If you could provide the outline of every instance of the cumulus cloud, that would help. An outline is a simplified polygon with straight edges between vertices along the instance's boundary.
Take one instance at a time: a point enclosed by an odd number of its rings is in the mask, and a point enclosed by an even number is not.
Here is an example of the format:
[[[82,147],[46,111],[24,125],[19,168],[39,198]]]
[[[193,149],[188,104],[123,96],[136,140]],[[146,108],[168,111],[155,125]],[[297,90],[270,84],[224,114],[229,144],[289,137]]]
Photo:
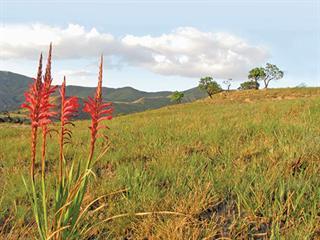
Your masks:
[[[187,27],[180,28],[169,34],[164,34],[158,37],[145,36],[141,37],[137,37],[132,35],[128,35],[121,40],[123,44],[131,47],[144,48],[150,58],[148,61],[142,61],[138,59],[131,58],[132,63],[142,66],[149,69],[154,72],[166,75],[177,75],[191,77],[199,77],[199,75],[212,75],[219,78],[239,77],[243,77],[251,67],[264,62],[268,56],[267,50],[263,47],[250,45],[243,39],[227,33],[222,33],[202,32],[194,28]]]
[[[87,30],[82,26],[73,24],[68,25],[66,28],[56,27],[40,24],[32,25],[6,25],[0,27],[0,58],[34,58],[38,55],[39,49],[45,49],[50,41],[54,42],[55,57],[63,59],[88,58],[96,57],[102,52],[118,59],[118,64],[125,64],[142,67],[156,73],[164,75],[177,75],[185,77],[198,77],[206,75],[212,75],[217,78],[240,78],[245,77],[249,69],[265,62],[269,55],[265,47],[252,45],[245,40],[229,33],[219,32],[204,32],[195,28],[187,27],[178,28],[170,33],[157,36],[141,36],[127,35],[121,38],[115,38],[112,34],[99,32],[94,28]]]
[[[39,51],[47,49],[49,43],[53,41],[54,47],[54,53],[56,57],[64,59],[77,58],[95,57],[98,55],[104,50],[112,53],[116,41],[111,34],[100,33],[94,28],[87,32],[84,27],[76,24],[70,24],[65,28],[51,26],[40,24],[31,24],[29,25],[5,25],[0,27],[0,57],[5,59],[10,58],[20,58],[33,59],[38,57]]]

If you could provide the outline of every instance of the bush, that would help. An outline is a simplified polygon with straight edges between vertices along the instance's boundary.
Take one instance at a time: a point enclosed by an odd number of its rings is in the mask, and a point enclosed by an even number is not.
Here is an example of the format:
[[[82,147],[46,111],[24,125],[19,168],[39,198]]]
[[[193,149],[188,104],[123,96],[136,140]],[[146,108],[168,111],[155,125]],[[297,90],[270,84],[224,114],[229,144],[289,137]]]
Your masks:
[[[259,89],[260,84],[257,82],[251,81],[247,81],[242,83],[241,83],[239,88],[237,89],[242,90],[246,90],[255,89]]]
[[[176,91],[169,97],[171,98],[171,102],[181,103],[182,100],[184,96],[184,93],[182,92]]]

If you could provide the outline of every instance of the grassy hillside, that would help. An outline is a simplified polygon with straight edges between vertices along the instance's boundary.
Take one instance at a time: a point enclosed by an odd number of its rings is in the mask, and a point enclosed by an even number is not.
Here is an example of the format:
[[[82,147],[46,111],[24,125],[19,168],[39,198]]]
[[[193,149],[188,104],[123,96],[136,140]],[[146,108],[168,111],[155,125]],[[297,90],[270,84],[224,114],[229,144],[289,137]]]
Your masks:
[[[10,72],[2,71],[0,71],[0,111],[16,109],[24,100],[24,97],[23,92],[27,89],[28,85],[32,82],[32,79],[28,77],[18,74],[14,74]]]
[[[185,104],[169,106],[164,108],[115,118],[109,124],[110,130],[106,131],[112,144],[109,150],[95,166],[96,181],[91,183],[89,201],[103,194],[123,190],[123,193],[101,199],[98,204],[91,209],[92,214],[88,220],[95,223],[117,214],[167,210],[186,214],[184,216],[154,215],[135,217],[131,215],[100,224],[99,229],[91,232],[93,239],[320,239],[320,130],[319,126],[320,112],[320,89],[285,89],[279,90],[236,92],[218,95],[211,99]],[[27,175],[29,164],[29,129],[27,125],[0,124],[0,138],[4,144],[0,144],[0,208],[0,228],[1,236],[13,239],[32,239],[32,216],[20,175]],[[78,121],[74,130],[73,144],[68,146],[67,160],[74,157],[81,160],[87,157],[88,129],[89,121]],[[57,158],[57,145],[49,144],[48,164],[49,177],[52,181],[53,165]],[[105,205],[100,211],[93,214],[94,209]]]
[[[130,87],[125,87],[121,88],[103,88],[103,94],[105,97],[105,101],[110,101],[114,103],[116,107],[115,115],[119,115],[144,111],[148,109],[153,109],[172,104],[169,97],[173,93],[169,91],[149,92],[140,91]],[[31,78],[15,73],[4,71],[0,71],[0,111],[10,111],[17,110],[24,100],[24,92],[32,81]],[[67,86],[67,95],[77,96],[82,100],[92,95],[96,88],[74,86]],[[185,96],[183,102],[190,102],[205,97],[206,93],[196,88],[195,88],[184,91]],[[141,99],[145,101],[137,101]]]

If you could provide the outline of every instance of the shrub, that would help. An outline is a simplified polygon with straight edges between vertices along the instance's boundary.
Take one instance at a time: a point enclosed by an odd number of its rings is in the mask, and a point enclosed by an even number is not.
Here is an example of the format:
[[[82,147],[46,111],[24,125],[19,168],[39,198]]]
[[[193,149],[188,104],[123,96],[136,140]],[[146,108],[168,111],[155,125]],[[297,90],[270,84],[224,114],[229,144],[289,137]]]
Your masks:
[[[176,91],[169,97],[171,98],[171,102],[181,103],[182,100],[184,96],[184,93],[182,92]]]
[[[237,89],[242,90],[246,90],[255,89],[259,89],[259,85],[260,86],[258,82],[251,81],[248,81],[241,83],[239,88]]]

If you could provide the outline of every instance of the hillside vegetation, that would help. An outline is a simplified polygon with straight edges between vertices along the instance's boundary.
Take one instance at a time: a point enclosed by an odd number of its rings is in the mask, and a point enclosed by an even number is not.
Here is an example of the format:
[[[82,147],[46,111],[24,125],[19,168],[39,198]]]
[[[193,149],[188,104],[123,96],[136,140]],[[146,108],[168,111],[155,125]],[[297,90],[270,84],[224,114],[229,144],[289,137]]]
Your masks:
[[[319,126],[320,112],[320,88],[308,89],[279,89],[263,91],[224,92],[213,97],[192,103],[173,105],[158,109],[114,118],[109,124],[110,129],[105,131],[111,141],[111,147],[95,166],[96,181],[90,185],[90,196],[85,202],[89,202],[96,197],[118,191],[122,192],[101,199],[90,210],[89,222],[96,223],[113,216],[119,216],[102,223],[94,228],[91,233],[92,239],[305,239],[320,239],[320,130]],[[29,125],[0,124],[0,194],[0,236],[7,239],[33,239],[34,230],[31,211],[20,175],[27,175],[29,166]],[[74,129],[73,144],[68,146],[66,161],[73,157],[82,161],[87,154],[88,132],[89,121],[77,121]],[[52,182],[53,162],[57,157],[57,146],[49,143],[48,152],[49,163],[47,171]],[[133,213],[167,211],[181,213],[181,215],[155,214],[134,217]],[[131,214],[121,217],[122,212]],[[53,133],[53,138],[58,137]]]
[[[104,101],[111,101],[114,103],[115,109],[114,115],[119,115],[143,111],[158,108],[172,104],[169,97],[173,93],[169,91],[149,92],[140,91],[130,87],[116,88],[111,88],[103,87],[103,96],[105,97]],[[4,71],[0,71],[0,111],[14,111],[18,109],[24,100],[24,93],[33,80],[31,78],[15,73]],[[92,87],[67,86],[67,96],[77,96],[81,100],[82,100],[92,95],[96,88]],[[206,97],[206,93],[197,88],[193,88],[183,92],[185,96],[183,102],[189,102]],[[142,99],[145,101],[137,101]]]

